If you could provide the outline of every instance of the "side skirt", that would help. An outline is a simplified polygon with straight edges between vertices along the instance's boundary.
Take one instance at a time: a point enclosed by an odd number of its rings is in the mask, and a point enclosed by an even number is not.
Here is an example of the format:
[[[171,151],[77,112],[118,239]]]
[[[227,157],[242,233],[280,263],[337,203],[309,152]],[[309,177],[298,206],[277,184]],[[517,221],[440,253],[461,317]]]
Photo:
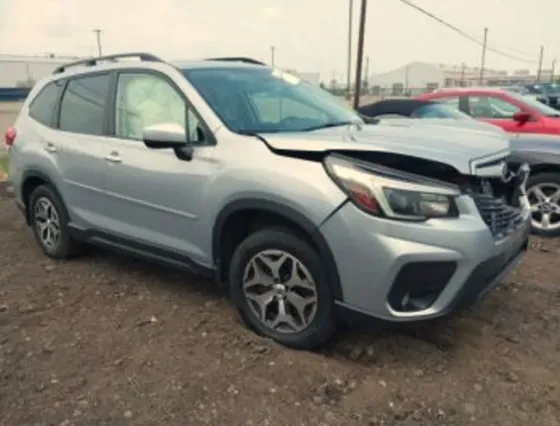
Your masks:
[[[176,269],[183,270],[196,274],[213,281],[216,276],[215,269],[201,265],[186,256],[164,249],[136,242],[129,239],[100,231],[89,229],[84,229],[70,223],[69,225],[71,236],[77,240],[81,241],[138,259]]]

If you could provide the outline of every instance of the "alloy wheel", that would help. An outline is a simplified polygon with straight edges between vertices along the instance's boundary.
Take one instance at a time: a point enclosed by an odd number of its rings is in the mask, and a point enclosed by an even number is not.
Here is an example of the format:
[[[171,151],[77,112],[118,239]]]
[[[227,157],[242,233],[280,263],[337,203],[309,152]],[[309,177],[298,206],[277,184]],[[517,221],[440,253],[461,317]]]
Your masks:
[[[531,207],[532,223],[535,228],[545,231],[554,231],[560,228],[560,185],[553,183],[542,183],[529,188],[527,193]]]
[[[297,333],[307,328],[316,316],[318,299],[316,284],[311,274],[304,264],[294,256],[282,250],[264,250],[253,256],[244,269],[243,290],[245,297],[252,312],[265,326],[274,331],[282,333]]]
[[[41,243],[48,251],[55,251],[60,243],[61,230],[60,225],[60,216],[53,203],[47,197],[40,197],[36,202],[34,206],[34,218],[36,230]]]

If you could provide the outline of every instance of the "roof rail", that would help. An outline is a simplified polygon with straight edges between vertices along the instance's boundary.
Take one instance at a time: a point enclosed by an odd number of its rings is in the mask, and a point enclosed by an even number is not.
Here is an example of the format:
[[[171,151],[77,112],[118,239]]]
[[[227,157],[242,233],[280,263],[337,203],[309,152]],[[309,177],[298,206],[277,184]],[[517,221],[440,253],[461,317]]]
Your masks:
[[[204,60],[209,61],[218,61],[239,62],[248,63],[250,64],[266,66],[268,64],[266,64],[262,62],[251,58],[245,57],[217,57],[213,58],[208,58]]]
[[[89,58],[80,60],[62,65],[56,68],[53,72],[53,74],[63,73],[67,68],[80,65],[87,66],[95,66],[98,61],[114,61],[118,59],[124,58],[137,57],[142,61],[159,62],[166,62],[158,57],[149,53],[139,52],[133,52],[129,53],[125,53],[109,55],[102,56]]]

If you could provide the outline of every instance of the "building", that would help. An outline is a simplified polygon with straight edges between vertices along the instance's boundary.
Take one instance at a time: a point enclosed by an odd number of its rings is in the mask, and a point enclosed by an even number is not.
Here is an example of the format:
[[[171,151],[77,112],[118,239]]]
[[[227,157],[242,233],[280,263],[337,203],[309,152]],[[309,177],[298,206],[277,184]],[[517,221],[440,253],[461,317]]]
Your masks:
[[[55,57],[54,55],[32,56],[0,55],[0,87],[32,87],[36,81],[52,73],[55,68],[59,65],[80,59],[76,57]]]
[[[392,92],[389,94],[399,95],[408,92],[421,92],[441,87],[456,87],[476,85],[480,84],[480,67],[469,67],[465,65],[458,65],[436,64],[420,62],[411,62],[397,69],[384,73],[370,76],[369,81],[369,85],[375,93],[376,91],[385,92]],[[484,84],[488,84],[493,81],[505,79],[508,75],[507,71],[490,69],[484,69]]]

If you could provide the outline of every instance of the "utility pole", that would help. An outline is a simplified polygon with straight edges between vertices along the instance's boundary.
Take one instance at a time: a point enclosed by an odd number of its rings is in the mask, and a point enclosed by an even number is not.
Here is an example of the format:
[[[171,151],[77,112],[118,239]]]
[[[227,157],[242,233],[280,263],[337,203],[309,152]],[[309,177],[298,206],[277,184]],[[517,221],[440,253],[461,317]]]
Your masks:
[[[93,32],[96,33],[97,46],[98,50],[98,55],[101,56],[102,54],[101,35],[102,30],[100,29],[94,29]]]
[[[408,97],[408,95],[409,77],[410,66],[408,63],[405,68],[405,76],[404,91],[404,95]]]
[[[465,87],[465,72],[466,66],[464,62],[462,62],[461,68],[461,72],[460,85],[461,87]]]
[[[365,87],[368,88],[369,88],[369,56],[366,56],[365,67],[363,79]]]
[[[364,41],[365,29],[367,6],[367,0],[362,0],[361,6],[360,17],[358,40],[357,57],[356,74],[354,100],[354,104],[353,102],[354,109],[357,109],[359,105],[360,95],[363,53]]]
[[[271,46],[271,67],[274,67],[275,65],[275,46]]]
[[[485,59],[486,55],[487,43],[488,29],[486,26],[484,29],[484,33],[483,46],[481,62],[480,75],[480,82],[479,80],[480,85],[483,85],[484,77]]]
[[[349,0],[349,6],[348,39],[347,65],[347,98],[350,99],[351,91],[351,61],[352,39],[353,5],[353,0]]]
[[[537,81],[540,82],[541,78],[542,70],[542,66],[544,50],[544,46],[541,46],[539,60],[539,64],[537,74]]]
[[[551,83],[554,83],[554,76],[555,70],[556,60],[555,58],[552,62],[551,71]]]

